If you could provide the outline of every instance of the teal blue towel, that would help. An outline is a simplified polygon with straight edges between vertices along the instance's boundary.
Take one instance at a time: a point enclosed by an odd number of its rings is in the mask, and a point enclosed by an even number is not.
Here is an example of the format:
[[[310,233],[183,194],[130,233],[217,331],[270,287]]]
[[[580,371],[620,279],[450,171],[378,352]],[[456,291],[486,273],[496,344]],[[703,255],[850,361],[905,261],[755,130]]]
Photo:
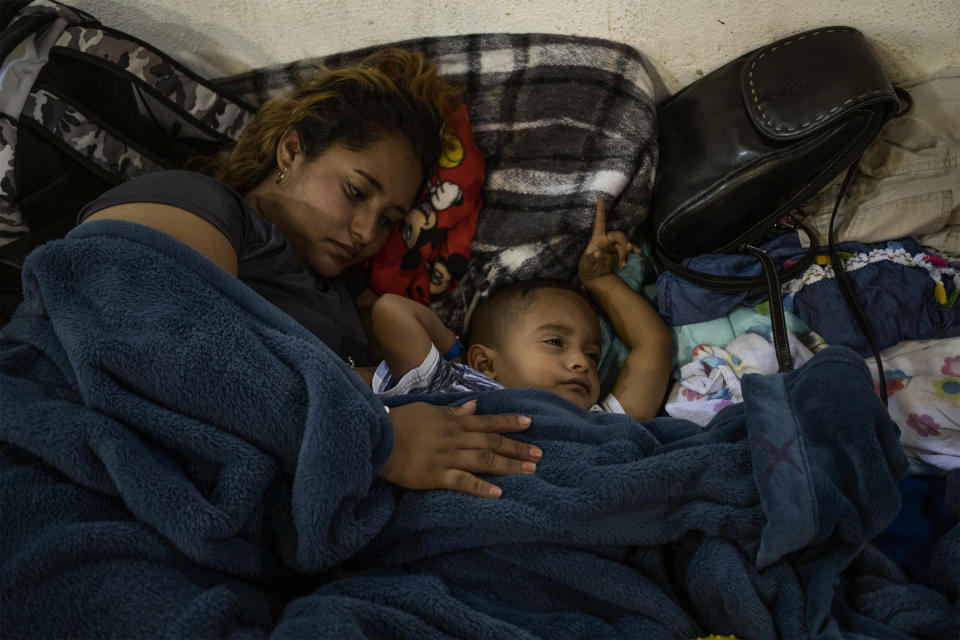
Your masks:
[[[624,416],[588,413],[544,391],[514,390],[425,398],[445,404],[476,396],[484,413],[525,413],[534,425],[517,438],[540,445],[546,454],[535,475],[499,477],[505,497],[489,501],[447,491],[404,491],[376,477],[392,448],[391,423],[379,400],[314,336],[222,270],[166,236],[128,222],[90,222],[31,254],[24,271],[26,301],[0,336],[0,608],[4,638],[95,637],[690,638],[711,633],[749,638],[951,637],[957,628],[956,594],[910,583],[867,545],[899,512],[897,481],[906,467],[896,430],[875,396],[863,359],[846,349],[826,349],[794,373],[744,377],[744,403],[723,410],[706,429],[670,417],[638,423]]]

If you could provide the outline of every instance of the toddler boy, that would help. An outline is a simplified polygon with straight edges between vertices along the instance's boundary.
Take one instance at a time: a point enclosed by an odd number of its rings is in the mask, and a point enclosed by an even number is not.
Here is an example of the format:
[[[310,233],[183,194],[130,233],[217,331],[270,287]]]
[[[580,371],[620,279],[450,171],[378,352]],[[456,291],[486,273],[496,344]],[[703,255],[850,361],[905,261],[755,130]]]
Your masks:
[[[599,405],[600,384],[596,368],[601,358],[599,321],[588,299],[577,289],[563,283],[541,280],[515,283],[494,291],[472,314],[465,353],[456,336],[426,306],[404,297],[386,293],[372,307],[373,328],[385,358],[374,375],[373,390],[383,396],[432,391],[475,391],[507,387],[541,389],[555,393],[584,409],[624,413],[641,421],[656,416],[668,385],[671,354],[671,333],[651,305],[612,271],[618,263],[622,269],[629,253],[638,251],[621,231],[606,232],[605,209],[602,199],[597,205],[592,237],[578,264],[578,276],[584,288],[609,317],[617,335],[629,351],[610,394]]]

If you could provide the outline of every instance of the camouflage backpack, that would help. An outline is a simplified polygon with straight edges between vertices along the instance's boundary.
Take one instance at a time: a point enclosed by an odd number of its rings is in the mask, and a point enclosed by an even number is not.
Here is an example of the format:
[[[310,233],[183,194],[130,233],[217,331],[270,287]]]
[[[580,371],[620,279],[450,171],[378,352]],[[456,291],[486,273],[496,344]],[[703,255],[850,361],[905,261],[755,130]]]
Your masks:
[[[219,89],[159,50],[125,33],[105,27],[87,13],[51,0],[16,0],[0,6],[0,192],[0,325],[4,325],[22,298],[19,268],[28,252],[45,241],[64,235],[75,223],[76,214],[84,204],[112,186],[145,172],[182,166],[191,157],[212,152],[235,139],[256,110]]]

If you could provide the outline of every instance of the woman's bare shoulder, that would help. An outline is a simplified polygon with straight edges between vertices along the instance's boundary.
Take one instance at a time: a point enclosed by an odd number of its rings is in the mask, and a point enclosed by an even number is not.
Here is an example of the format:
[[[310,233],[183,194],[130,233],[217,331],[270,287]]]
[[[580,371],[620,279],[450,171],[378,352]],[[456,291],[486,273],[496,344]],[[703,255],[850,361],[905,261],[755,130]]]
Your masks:
[[[100,210],[86,218],[81,224],[96,220],[105,219],[121,220],[144,225],[165,233],[171,236],[195,250],[234,276],[237,276],[237,253],[226,236],[212,224],[190,211],[171,205],[148,202],[132,202],[111,206]]]

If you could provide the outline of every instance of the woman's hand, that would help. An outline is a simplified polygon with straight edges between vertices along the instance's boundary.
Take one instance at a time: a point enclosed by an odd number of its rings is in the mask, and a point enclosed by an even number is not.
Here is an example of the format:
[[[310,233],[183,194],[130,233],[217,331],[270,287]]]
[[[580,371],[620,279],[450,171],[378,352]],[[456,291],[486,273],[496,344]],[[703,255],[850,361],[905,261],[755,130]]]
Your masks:
[[[615,267],[625,268],[628,253],[640,253],[640,249],[631,244],[624,233],[619,231],[606,232],[605,204],[602,199],[597,202],[595,218],[591,238],[579,261],[578,268],[578,276],[581,283],[585,286],[592,280],[611,273]]]
[[[502,489],[478,478],[475,474],[505,475],[534,472],[542,453],[539,448],[503,437],[499,434],[526,430],[530,424],[529,418],[513,415],[475,415],[477,401],[470,401],[459,407],[446,407],[417,402],[391,408],[390,416],[393,424],[394,442],[390,456],[379,476],[407,489],[448,489],[488,498],[501,496]]]

